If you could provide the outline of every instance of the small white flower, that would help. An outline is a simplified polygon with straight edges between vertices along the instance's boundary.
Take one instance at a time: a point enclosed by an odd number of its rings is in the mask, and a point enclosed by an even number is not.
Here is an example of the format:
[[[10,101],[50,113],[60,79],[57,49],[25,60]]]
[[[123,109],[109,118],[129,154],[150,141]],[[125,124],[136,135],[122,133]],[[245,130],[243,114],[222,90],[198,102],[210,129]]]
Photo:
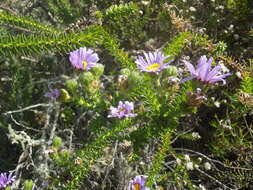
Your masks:
[[[194,166],[197,170],[199,167],[199,165],[198,164],[194,164]]]
[[[180,165],[181,165],[181,159],[177,158],[176,161],[177,164]]]
[[[238,34],[234,34],[233,36],[235,40],[238,40],[239,39],[239,35]]]
[[[211,170],[211,164],[209,162],[205,162],[204,164],[204,168],[207,170]]]
[[[126,75],[119,75],[118,78],[118,82],[122,82],[122,81],[127,79],[129,77]]]
[[[142,4],[146,6],[149,4],[149,1],[141,1]]]
[[[225,7],[221,5],[217,7],[219,8],[217,9],[219,9],[223,10],[224,8]]]
[[[190,158],[188,154],[184,154],[186,155],[184,157],[186,161],[190,161]]]
[[[219,122],[222,128],[223,127],[225,129],[232,130],[231,122],[228,118],[227,120],[223,121],[225,120],[220,120]]]
[[[145,164],[142,160],[139,164],[141,165],[145,165]]]
[[[201,162],[202,162],[202,158],[200,157],[198,157],[198,161]]]
[[[200,139],[201,137],[198,132],[193,132],[192,135],[192,137],[196,139]]]
[[[201,33],[204,33],[206,30],[206,28],[203,28],[199,29],[200,34]]]
[[[220,102],[216,101],[215,100],[214,104],[218,109],[220,106]]]
[[[187,61],[191,60],[190,59],[190,57],[188,56],[184,56],[183,59]]]
[[[194,162],[187,162],[186,165],[186,169],[189,170],[194,170],[193,163]]]
[[[171,83],[176,84],[180,82],[180,79],[174,76],[170,76],[169,78],[168,76],[168,82]]]
[[[206,188],[201,184],[199,184],[199,186],[200,190],[206,190]]]
[[[77,157],[74,161],[74,162],[76,165],[80,165],[84,162],[83,161],[80,157]]]
[[[192,12],[195,12],[196,10],[196,8],[195,7],[191,7],[188,9]]]
[[[55,153],[55,150],[51,149],[48,149],[43,152],[46,154],[51,154]]]
[[[238,78],[242,79],[242,77],[241,72],[237,71],[235,74]]]
[[[230,71],[223,63],[220,63],[221,68],[222,72],[226,73]]]
[[[227,29],[232,30],[233,30],[234,26],[233,24],[230,24],[229,28]]]
[[[221,126],[225,129],[232,130],[233,128],[229,125],[224,124]]]

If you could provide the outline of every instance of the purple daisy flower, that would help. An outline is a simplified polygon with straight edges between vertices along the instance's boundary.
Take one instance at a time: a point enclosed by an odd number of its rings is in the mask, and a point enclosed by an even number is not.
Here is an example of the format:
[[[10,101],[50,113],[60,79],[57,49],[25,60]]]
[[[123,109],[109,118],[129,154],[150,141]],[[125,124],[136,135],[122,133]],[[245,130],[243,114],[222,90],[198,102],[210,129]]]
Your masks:
[[[8,185],[15,181],[16,176],[12,176],[12,174],[11,172],[8,176],[7,173],[0,173],[0,188],[4,188]]]
[[[222,69],[220,65],[215,66],[212,70],[211,68],[211,64],[213,60],[213,59],[211,56],[208,61],[207,58],[204,54],[203,57],[202,55],[198,61],[198,64],[196,70],[192,64],[186,61],[184,61],[185,64],[190,72],[192,76],[185,80],[189,80],[195,78],[203,82],[212,84],[217,82],[222,81],[224,85],[227,82],[223,79],[231,75],[231,73],[221,74]]]
[[[57,99],[60,95],[60,90],[58,89],[51,89],[50,87],[49,91],[51,92],[48,92],[43,96],[48,97],[53,99]]]
[[[108,116],[108,118],[114,117],[123,118],[129,117],[133,117],[137,116],[137,114],[131,113],[134,109],[134,106],[132,102],[125,101],[124,103],[121,101],[120,101],[117,108],[116,108],[112,106],[110,108],[111,113]]]
[[[93,50],[89,49],[88,49],[85,47],[84,47],[69,53],[70,54],[69,59],[73,67],[77,69],[83,70],[87,70],[87,71],[91,69],[91,68],[96,66],[97,62],[99,61],[98,54],[93,52]]]
[[[145,188],[145,183],[148,176],[141,175],[137,175],[139,176],[134,177],[134,179],[129,182],[130,186],[131,186],[130,189],[131,190],[150,190],[150,188],[146,187]]]
[[[142,71],[149,72],[153,72],[157,74],[164,69],[166,69],[168,66],[173,60],[168,61],[170,62],[164,63],[164,62],[166,59],[170,57],[171,56],[164,56],[164,54],[163,53],[159,51],[155,51],[155,52],[144,53],[144,56],[138,56],[138,57],[135,62],[137,64],[137,68],[141,70]]]

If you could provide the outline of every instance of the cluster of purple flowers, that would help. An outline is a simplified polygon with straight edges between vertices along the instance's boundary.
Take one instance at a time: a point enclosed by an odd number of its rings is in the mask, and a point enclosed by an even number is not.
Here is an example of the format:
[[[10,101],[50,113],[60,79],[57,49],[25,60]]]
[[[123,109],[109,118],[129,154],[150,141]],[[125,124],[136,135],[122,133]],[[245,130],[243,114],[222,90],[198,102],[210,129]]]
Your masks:
[[[15,176],[13,176],[11,172],[9,175],[6,173],[0,173],[0,189],[8,187],[6,186],[8,185],[15,181]]]
[[[183,80],[184,81],[192,79],[196,79],[202,82],[212,84],[221,81],[225,84],[225,78],[230,75],[230,73],[222,74],[221,71],[221,65],[217,65],[212,70],[211,66],[213,59],[211,56],[208,61],[207,58],[204,54],[198,61],[198,64],[196,70],[190,62],[184,61],[184,63],[190,72],[191,76]],[[163,70],[168,68],[170,63],[174,60],[166,61],[171,56],[166,56],[160,51],[156,51],[154,52],[150,52],[144,53],[144,56],[138,56],[135,62],[137,65],[137,67],[140,71],[157,74]],[[69,59],[72,66],[77,69],[82,70],[89,71],[91,68],[96,66],[99,60],[98,54],[91,50],[84,47],[70,53]],[[134,107],[132,102],[125,101],[124,103],[120,100],[118,107],[110,107],[110,113],[107,117],[114,117],[121,118],[134,117],[138,114],[133,114]],[[53,99],[57,99],[60,95],[60,91],[57,89],[50,89],[50,91],[44,95]]]
[[[209,83],[212,84],[221,81],[222,81],[224,85],[226,83],[225,78],[230,75],[231,75],[231,73],[221,74],[222,69],[220,64],[216,66],[212,69],[211,70],[211,65],[213,61],[213,59],[211,56],[208,61],[206,55],[202,55],[198,61],[198,64],[196,70],[194,67],[190,62],[184,61],[184,62],[188,69],[191,75],[187,80],[195,78],[205,83]],[[157,74],[161,71],[167,68],[168,68],[169,64],[174,60],[170,60],[169,62],[165,63],[163,62],[171,56],[166,56],[161,52],[157,51],[155,52],[144,53],[144,56],[140,56],[136,59],[135,63],[137,64],[137,68],[142,71],[147,72],[152,72]]]
[[[203,54],[198,61],[196,69],[194,67],[190,62],[184,61],[184,63],[192,76],[184,80],[196,79],[202,82],[212,84],[222,81],[225,85],[225,78],[232,74],[228,73],[224,74],[222,72],[221,65],[217,65],[212,69],[211,65],[213,61],[212,57],[208,58]],[[166,61],[171,56],[165,56],[159,51],[144,53],[144,56],[138,56],[135,62],[139,70],[145,72],[158,74],[163,70],[168,68],[170,63],[174,60]],[[89,71],[91,68],[96,66],[99,59],[98,54],[91,50],[84,47],[70,53],[69,59],[72,66],[78,70],[82,70]],[[121,118],[135,117],[138,115],[134,113],[134,106],[133,102],[125,101],[120,101],[117,107],[110,106],[110,113],[107,118],[111,118],[113,117],[123,119]],[[151,188],[145,187],[145,181],[148,176],[139,175],[129,182],[131,190],[148,190]],[[6,173],[2,173],[0,176],[0,188],[4,188],[15,180],[15,176],[13,177],[10,173],[8,177]],[[57,89],[50,89],[50,91],[44,95],[53,99],[57,99],[60,95],[60,91]],[[196,94],[190,93],[191,97],[195,98],[194,101],[198,103],[206,97],[201,96],[201,91],[198,89]]]

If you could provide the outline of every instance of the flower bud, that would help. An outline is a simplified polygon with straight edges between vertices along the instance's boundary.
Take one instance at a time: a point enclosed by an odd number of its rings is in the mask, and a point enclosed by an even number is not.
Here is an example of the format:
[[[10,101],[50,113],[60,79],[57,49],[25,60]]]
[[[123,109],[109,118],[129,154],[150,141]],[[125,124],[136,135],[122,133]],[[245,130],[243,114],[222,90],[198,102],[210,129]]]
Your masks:
[[[25,180],[24,185],[24,190],[32,190],[34,185],[33,181],[31,180]]]
[[[71,97],[70,96],[67,90],[63,89],[60,89],[60,95],[59,99],[64,102],[68,101]]]
[[[119,88],[124,88],[124,89],[128,87],[128,76],[126,75],[119,75],[118,77],[117,84]]]
[[[99,89],[101,86],[100,82],[97,80],[93,80],[91,83],[92,90],[93,89]]]
[[[198,88],[196,91],[197,92],[187,92],[187,105],[191,107],[197,107],[201,104],[207,99],[206,96],[202,95],[201,89]]]
[[[64,149],[59,152],[60,158],[61,156],[63,160],[64,157],[65,159],[69,159],[71,152],[69,150],[65,149]]]
[[[98,64],[94,67],[93,67],[91,71],[95,77],[96,76],[98,78],[103,74],[104,70],[104,65],[100,64]]]
[[[169,76],[177,76],[178,72],[178,70],[176,66],[170,66],[165,70],[168,77]]]
[[[92,73],[90,72],[84,72],[80,74],[79,77],[80,81],[86,86],[88,86],[94,79],[94,77]]]
[[[74,91],[77,89],[78,84],[77,80],[73,79],[69,79],[71,80],[67,80],[65,84],[66,84],[66,86],[69,90],[73,92]]]
[[[131,71],[127,68],[126,68],[124,69],[123,69],[120,71],[121,75],[126,75],[126,76],[130,75]]]
[[[55,148],[60,148],[60,147],[62,144],[62,139],[60,137],[56,136],[56,138],[55,136],[52,143]]]

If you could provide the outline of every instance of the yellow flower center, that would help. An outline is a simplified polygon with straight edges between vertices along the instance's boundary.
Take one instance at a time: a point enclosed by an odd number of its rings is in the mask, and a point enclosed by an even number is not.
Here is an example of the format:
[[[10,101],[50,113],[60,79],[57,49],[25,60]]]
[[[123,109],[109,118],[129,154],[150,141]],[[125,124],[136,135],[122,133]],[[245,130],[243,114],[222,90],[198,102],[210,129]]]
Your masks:
[[[88,62],[84,60],[82,63],[84,67],[85,70],[88,64]]]
[[[119,112],[123,112],[127,110],[125,108],[121,108],[120,107]]]
[[[156,63],[149,65],[146,69],[149,71],[156,71],[160,68],[160,64]]]
[[[134,184],[134,190],[140,190],[140,184]]]

